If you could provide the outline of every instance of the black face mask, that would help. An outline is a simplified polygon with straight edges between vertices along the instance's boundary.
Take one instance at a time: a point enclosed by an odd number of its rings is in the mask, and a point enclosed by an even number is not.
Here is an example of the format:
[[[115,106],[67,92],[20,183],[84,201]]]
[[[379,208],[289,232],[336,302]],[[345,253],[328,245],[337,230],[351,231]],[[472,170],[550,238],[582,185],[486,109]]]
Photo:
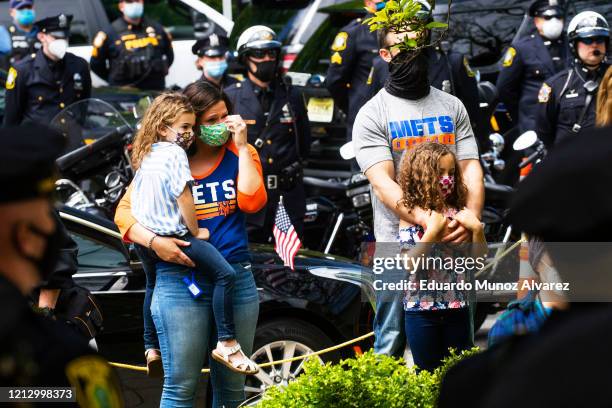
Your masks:
[[[415,52],[409,52],[403,51],[399,53],[393,58],[389,64],[390,75],[384,87],[390,94],[401,98],[414,100],[422,98],[428,95],[430,91],[430,85],[428,77],[428,59],[426,53],[422,50]]]
[[[42,237],[46,240],[46,245],[43,254],[38,258],[33,257],[24,253],[17,239],[17,226],[14,227],[13,234],[14,244],[19,254],[24,258],[34,264],[39,272],[41,279],[44,283],[48,280],[49,276],[54,272],[60,255],[61,247],[63,241],[61,235],[61,230],[56,225],[54,233],[49,234],[45,233],[37,227],[31,224],[27,227],[34,233]]]
[[[263,82],[271,82],[275,78],[277,70],[277,63],[276,59],[271,61],[255,62],[251,61],[256,67],[256,72],[250,71],[254,76]]]

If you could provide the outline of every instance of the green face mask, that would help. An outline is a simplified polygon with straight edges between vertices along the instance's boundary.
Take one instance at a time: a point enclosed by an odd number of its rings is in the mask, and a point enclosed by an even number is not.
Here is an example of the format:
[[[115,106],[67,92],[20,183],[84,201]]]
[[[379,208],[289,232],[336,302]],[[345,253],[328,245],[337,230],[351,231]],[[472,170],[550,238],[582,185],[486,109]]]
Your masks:
[[[199,138],[205,143],[211,146],[220,146],[224,145],[227,141],[229,137],[230,133],[225,123],[220,123],[213,125],[200,125],[200,131]]]

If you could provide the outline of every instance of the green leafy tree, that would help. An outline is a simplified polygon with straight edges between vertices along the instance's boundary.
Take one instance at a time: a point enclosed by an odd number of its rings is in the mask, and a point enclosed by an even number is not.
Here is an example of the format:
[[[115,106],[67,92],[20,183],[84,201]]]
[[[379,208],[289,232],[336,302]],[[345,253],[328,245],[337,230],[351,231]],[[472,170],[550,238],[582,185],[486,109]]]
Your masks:
[[[429,11],[422,10],[422,4],[416,0],[391,0],[386,3],[384,9],[376,12],[372,17],[365,20],[364,23],[369,25],[370,31],[383,30],[394,33],[401,33],[410,32],[415,33],[414,38],[404,37],[402,42],[393,46],[403,50],[415,50],[426,47],[425,41],[428,37],[428,31],[432,29],[448,29],[448,23],[429,21]],[[433,2],[431,9],[436,5]],[[449,0],[449,10],[451,5]]]

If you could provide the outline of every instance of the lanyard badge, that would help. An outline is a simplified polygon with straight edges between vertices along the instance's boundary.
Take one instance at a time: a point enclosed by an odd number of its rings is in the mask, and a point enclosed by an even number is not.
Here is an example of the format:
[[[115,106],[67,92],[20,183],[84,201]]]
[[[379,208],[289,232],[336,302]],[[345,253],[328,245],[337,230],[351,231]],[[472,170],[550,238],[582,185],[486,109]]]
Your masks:
[[[191,278],[185,277],[184,276],[183,281],[187,286],[187,288],[189,292],[194,299],[197,299],[202,293],[202,291],[195,281],[194,273],[192,271]]]

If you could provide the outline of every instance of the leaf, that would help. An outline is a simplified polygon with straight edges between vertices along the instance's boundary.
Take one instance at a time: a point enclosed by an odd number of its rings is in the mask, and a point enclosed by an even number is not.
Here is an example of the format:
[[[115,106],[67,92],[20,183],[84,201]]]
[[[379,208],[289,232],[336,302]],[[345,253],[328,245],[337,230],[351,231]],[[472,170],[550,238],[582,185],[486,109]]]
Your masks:
[[[448,24],[446,23],[433,21],[429,23],[424,27],[428,29],[437,28],[447,28],[448,26]]]

